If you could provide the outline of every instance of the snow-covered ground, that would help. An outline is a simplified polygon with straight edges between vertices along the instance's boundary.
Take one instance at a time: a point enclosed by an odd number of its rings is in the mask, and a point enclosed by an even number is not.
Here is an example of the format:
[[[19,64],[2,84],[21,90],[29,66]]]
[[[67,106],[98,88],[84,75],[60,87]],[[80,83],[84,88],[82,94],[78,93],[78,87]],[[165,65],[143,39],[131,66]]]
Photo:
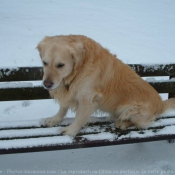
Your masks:
[[[123,1],[119,0],[96,0],[92,1],[86,0],[76,0],[72,1],[68,0],[0,0],[0,67],[39,66],[41,65],[38,53],[35,48],[38,42],[46,35],[75,34],[81,34],[86,35],[94,39],[109,49],[113,53],[117,54],[120,59],[127,63],[174,63],[175,58],[175,0],[127,0]],[[0,155],[0,174],[57,174],[84,174],[88,175],[97,174],[129,174],[133,175],[138,174],[175,174],[175,144],[169,144],[166,140],[161,142],[143,143],[128,145],[115,146],[96,148],[36,153],[32,153],[13,155]],[[51,100],[42,100],[39,101],[0,102],[0,121],[27,120],[39,119],[51,116],[57,112],[58,106]],[[74,114],[68,113],[69,117]]]

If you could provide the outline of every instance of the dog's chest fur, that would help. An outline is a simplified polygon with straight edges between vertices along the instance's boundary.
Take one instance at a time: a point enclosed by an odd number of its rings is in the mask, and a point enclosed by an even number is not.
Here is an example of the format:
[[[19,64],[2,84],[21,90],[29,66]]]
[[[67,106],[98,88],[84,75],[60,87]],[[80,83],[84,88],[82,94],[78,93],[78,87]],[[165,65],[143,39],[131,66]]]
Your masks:
[[[64,106],[67,106],[73,110],[76,110],[78,106],[78,101],[76,97],[77,95],[77,90],[74,89],[67,85],[66,86],[64,85],[60,85],[57,89],[52,92],[50,92],[51,97],[55,100],[60,104]]]

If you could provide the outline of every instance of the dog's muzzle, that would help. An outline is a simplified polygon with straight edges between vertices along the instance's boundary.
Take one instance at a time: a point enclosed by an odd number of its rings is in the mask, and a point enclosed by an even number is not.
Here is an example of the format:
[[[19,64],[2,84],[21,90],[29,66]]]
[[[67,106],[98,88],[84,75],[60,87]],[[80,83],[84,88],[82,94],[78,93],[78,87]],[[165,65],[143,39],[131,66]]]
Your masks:
[[[52,81],[48,81],[46,79],[43,83],[43,86],[47,89],[52,89],[52,88],[54,84]]]

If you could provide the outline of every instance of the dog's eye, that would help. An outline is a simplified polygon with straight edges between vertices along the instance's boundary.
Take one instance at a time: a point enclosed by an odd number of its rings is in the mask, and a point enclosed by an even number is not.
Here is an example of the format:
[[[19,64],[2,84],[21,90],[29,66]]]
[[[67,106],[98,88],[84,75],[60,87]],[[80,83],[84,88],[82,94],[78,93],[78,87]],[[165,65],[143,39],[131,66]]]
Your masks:
[[[48,64],[48,62],[47,64],[44,60],[43,62],[44,66],[47,66]]]
[[[59,63],[57,66],[57,68],[61,68],[65,65],[63,63]]]

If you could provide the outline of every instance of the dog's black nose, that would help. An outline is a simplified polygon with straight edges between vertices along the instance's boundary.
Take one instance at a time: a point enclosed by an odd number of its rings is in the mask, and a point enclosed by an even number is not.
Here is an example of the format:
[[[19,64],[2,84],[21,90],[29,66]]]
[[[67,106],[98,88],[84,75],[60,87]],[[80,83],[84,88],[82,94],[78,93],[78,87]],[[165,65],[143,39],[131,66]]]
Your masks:
[[[49,89],[50,88],[52,87],[54,83],[50,81],[45,80],[43,84],[44,84],[45,87]]]

